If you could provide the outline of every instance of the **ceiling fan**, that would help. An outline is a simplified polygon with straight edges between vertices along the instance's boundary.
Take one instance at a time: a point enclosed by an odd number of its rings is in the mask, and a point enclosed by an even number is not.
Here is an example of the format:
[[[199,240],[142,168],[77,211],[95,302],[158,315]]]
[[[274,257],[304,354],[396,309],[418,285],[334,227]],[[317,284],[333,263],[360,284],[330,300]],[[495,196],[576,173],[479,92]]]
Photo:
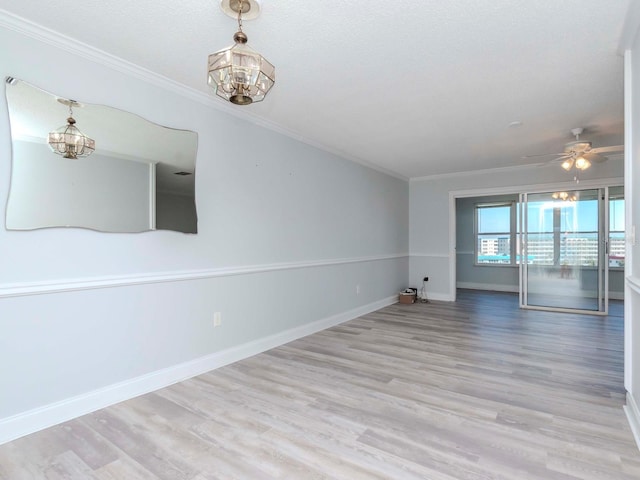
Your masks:
[[[562,168],[568,172],[575,168],[574,181],[579,182],[578,176],[579,172],[587,169],[593,164],[591,162],[600,163],[608,159],[602,154],[609,153],[615,153],[622,152],[625,146],[621,145],[593,148],[591,142],[581,140],[580,137],[584,130],[583,128],[575,128],[570,131],[575,136],[575,140],[565,144],[563,153],[556,153],[526,156],[525,158],[548,156],[557,156],[550,162],[559,162]]]

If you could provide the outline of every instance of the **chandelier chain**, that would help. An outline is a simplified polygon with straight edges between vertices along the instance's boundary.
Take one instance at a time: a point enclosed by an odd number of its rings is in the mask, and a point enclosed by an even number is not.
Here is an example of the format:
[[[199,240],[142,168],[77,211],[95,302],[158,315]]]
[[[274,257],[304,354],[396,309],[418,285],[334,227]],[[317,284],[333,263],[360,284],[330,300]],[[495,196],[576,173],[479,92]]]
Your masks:
[[[244,4],[243,0],[240,0],[239,2],[238,13],[238,21],[239,31],[243,32],[242,27],[242,20],[243,2]]]

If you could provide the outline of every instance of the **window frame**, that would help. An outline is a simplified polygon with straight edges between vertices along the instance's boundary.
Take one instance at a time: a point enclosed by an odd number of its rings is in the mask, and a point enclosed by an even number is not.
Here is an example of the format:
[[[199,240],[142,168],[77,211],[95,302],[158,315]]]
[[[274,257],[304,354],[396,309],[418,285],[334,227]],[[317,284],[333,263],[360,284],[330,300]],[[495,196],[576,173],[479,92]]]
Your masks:
[[[625,252],[623,263],[626,262],[626,229],[620,230],[613,230],[611,227],[612,220],[611,219],[611,201],[622,200],[622,208],[625,209],[627,208],[624,190],[619,193],[611,193],[610,191],[612,187],[609,187],[608,205],[609,219],[607,242],[607,258],[608,268],[611,270],[620,271],[624,271],[624,264],[621,266],[611,266],[611,261],[608,256],[611,255],[612,234],[622,234],[623,242]],[[627,227],[626,226],[623,221],[623,227]]]
[[[498,202],[486,202],[474,204],[474,266],[478,266],[483,267],[487,266],[496,267],[511,267],[518,266],[516,255],[517,251],[516,247],[517,243],[517,220],[518,202],[513,200]],[[509,238],[509,263],[498,263],[478,262],[480,237],[485,235],[505,236]],[[479,211],[485,208],[498,208],[501,207],[509,207],[509,220],[510,232],[479,232]]]

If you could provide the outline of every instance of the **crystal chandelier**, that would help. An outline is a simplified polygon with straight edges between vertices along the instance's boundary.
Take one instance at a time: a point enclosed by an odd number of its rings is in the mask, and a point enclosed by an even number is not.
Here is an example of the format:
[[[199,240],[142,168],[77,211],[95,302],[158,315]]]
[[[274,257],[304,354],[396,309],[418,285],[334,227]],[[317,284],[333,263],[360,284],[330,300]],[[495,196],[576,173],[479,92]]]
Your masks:
[[[275,67],[262,56],[247,45],[248,37],[242,30],[242,15],[257,7],[257,3],[246,0],[223,0],[229,9],[237,13],[238,31],[233,35],[234,45],[212,54],[208,58],[208,84],[217,95],[237,105],[248,105],[252,103],[262,101],[275,82]]]
[[[551,195],[553,199],[566,201],[573,202],[577,200],[577,197],[575,193],[571,193],[563,191],[561,192],[555,192]]]
[[[67,119],[67,124],[48,134],[48,144],[52,151],[57,154],[69,159],[75,159],[91,155],[95,149],[95,141],[82,133],[75,125],[76,121],[73,117],[72,107],[80,107],[81,105],[73,100],[58,99],[59,102],[69,107],[69,116]]]

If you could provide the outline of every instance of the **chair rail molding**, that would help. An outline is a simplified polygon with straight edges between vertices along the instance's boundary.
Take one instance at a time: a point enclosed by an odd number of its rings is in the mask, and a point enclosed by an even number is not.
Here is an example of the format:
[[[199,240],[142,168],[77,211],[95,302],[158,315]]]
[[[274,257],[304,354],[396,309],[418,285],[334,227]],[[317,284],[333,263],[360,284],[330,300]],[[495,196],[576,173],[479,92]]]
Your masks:
[[[408,253],[395,254],[296,262],[242,266],[235,266],[209,269],[141,274],[135,274],[116,276],[91,277],[74,279],[64,279],[51,282],[31,282],[7,284],[0,284],[0,298],[85,290],[145,284],[185,281],[240,275],[247,275],[278,271],[311,268],[318,268],[337,265],[383,261],[410,257]]]

